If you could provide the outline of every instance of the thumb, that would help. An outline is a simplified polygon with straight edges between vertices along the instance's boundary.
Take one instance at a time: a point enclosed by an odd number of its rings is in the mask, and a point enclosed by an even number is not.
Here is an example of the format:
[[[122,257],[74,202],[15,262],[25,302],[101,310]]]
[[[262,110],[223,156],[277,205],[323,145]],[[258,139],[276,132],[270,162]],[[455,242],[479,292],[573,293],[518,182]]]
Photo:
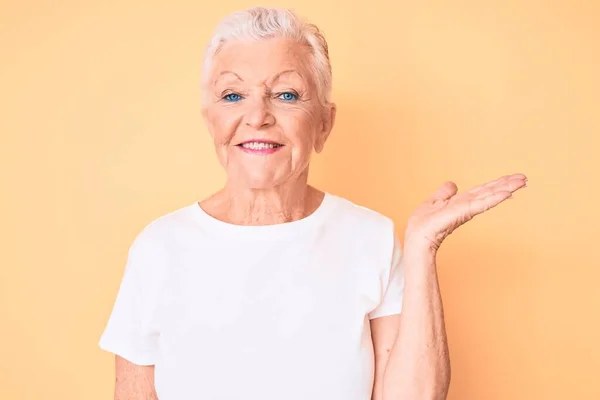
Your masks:
[[[453,182],[447,181],[439,187],[433,195],[428,199],[433,202],[438,201],[447,200],[454,196],[458,191],[457,185]]]

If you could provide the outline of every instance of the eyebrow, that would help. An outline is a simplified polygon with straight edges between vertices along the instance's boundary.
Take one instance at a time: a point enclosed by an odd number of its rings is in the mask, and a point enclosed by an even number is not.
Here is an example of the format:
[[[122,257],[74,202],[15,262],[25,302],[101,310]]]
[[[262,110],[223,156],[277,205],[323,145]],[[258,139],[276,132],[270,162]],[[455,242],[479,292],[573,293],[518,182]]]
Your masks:
[[[302,76],[297,70],[291,69],[287,70],[285,70],[278,73],[271,79],[271,82],[275,82],[279,79],[284,75],[291,74],[295,74],[302,79]],[[235,76],[239,81],[244,82],[244,80],[236,73],[232,71],[228,70],[223,70],[219,75],[213,82],[213,84],[216,84],[224,75],[231,74]]]
[[[278,80],[281,76],[288,74],[295,74],[299,76],[302,80],[302,76],[297,70],[291,69],[287,70],[285,70],[281,72],[280,72],[273,77],[272,82],[274,82]]]
[[[223,70],[219,75],[214,81],[213,83],[217,83],[223,76],[227,74],[231,74],[235,76],[238,80],[242,82],[244,81],[239,75],[232,71],[228,70]]]

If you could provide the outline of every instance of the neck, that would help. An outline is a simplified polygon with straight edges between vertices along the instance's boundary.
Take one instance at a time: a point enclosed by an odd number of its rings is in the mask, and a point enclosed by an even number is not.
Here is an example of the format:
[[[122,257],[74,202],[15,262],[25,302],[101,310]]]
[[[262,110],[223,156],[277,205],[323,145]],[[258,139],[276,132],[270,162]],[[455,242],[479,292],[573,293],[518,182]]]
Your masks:
[[[225,187],[214,195],[202,202],[201,206],[204,210],[218,219],[237,225],[269,225],[295,221],[303,218],[313,213],[321,204],[324,194],[306,183],[306,181],[287,184],[283,186],[266,189],[258,189],[242,188],[229,182]]]

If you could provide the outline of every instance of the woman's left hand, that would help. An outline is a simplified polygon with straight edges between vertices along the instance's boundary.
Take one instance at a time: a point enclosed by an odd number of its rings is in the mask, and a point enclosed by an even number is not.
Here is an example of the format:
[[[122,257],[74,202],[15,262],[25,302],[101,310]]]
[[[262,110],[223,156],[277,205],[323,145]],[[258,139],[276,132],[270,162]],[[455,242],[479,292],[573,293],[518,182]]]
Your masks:
[[[437,251],[445,238],[457,228],[478,215],[494,207],[512,196],[512,193],[526,186],[527,177],[522,174],[514,174],[505,176],[482,185],[477,186],[466,192],[458,193],[456,184],[452,182],[446,182],[427,200],[414,211],[409,218],[406,233],[406,242],[421,241],[433,251]]]

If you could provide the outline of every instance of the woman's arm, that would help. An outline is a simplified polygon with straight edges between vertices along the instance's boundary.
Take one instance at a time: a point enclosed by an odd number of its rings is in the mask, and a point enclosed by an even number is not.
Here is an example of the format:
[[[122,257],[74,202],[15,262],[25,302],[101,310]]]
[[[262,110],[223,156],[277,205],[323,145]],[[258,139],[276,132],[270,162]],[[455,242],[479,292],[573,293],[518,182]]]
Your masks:
[[[401,326],[390,353],[383,379],[383,400],[416,399],[414,400],[445,399],[449,388],[450,378],[450,364],[441,297],[437,277],[434,251],[421,250],[422,246],[407,242],[402,262],[405,270],[405,286]]]
[[[402,262],[405,273],[405,280],[402,323],[384,374],[383,387],[383,400],[413,400],[446,399],[450,381],[450,366],[442,305],[436,268],[436,254],[444,239],[460,226],[511,197],[512,193],[526,186],[527,177],[521,173],[502,177],[459,194],[457,186],[452,182],[447,182],[413,212],[408,221]]]
[[[119,356],[116,356],[116,363],[115,368],[116,373],[115,392],[115,400],[158,400],[154,387],[154,366],[141,366],[134,364]]]
[[[373,390],[371,400],[383,400],[383,385],[384,373],[387,367],[391,351],[395,342],[401,322],[401,314],[393,315],[375,318],[370,321],[371,333],[375,358],[375,369]]]

